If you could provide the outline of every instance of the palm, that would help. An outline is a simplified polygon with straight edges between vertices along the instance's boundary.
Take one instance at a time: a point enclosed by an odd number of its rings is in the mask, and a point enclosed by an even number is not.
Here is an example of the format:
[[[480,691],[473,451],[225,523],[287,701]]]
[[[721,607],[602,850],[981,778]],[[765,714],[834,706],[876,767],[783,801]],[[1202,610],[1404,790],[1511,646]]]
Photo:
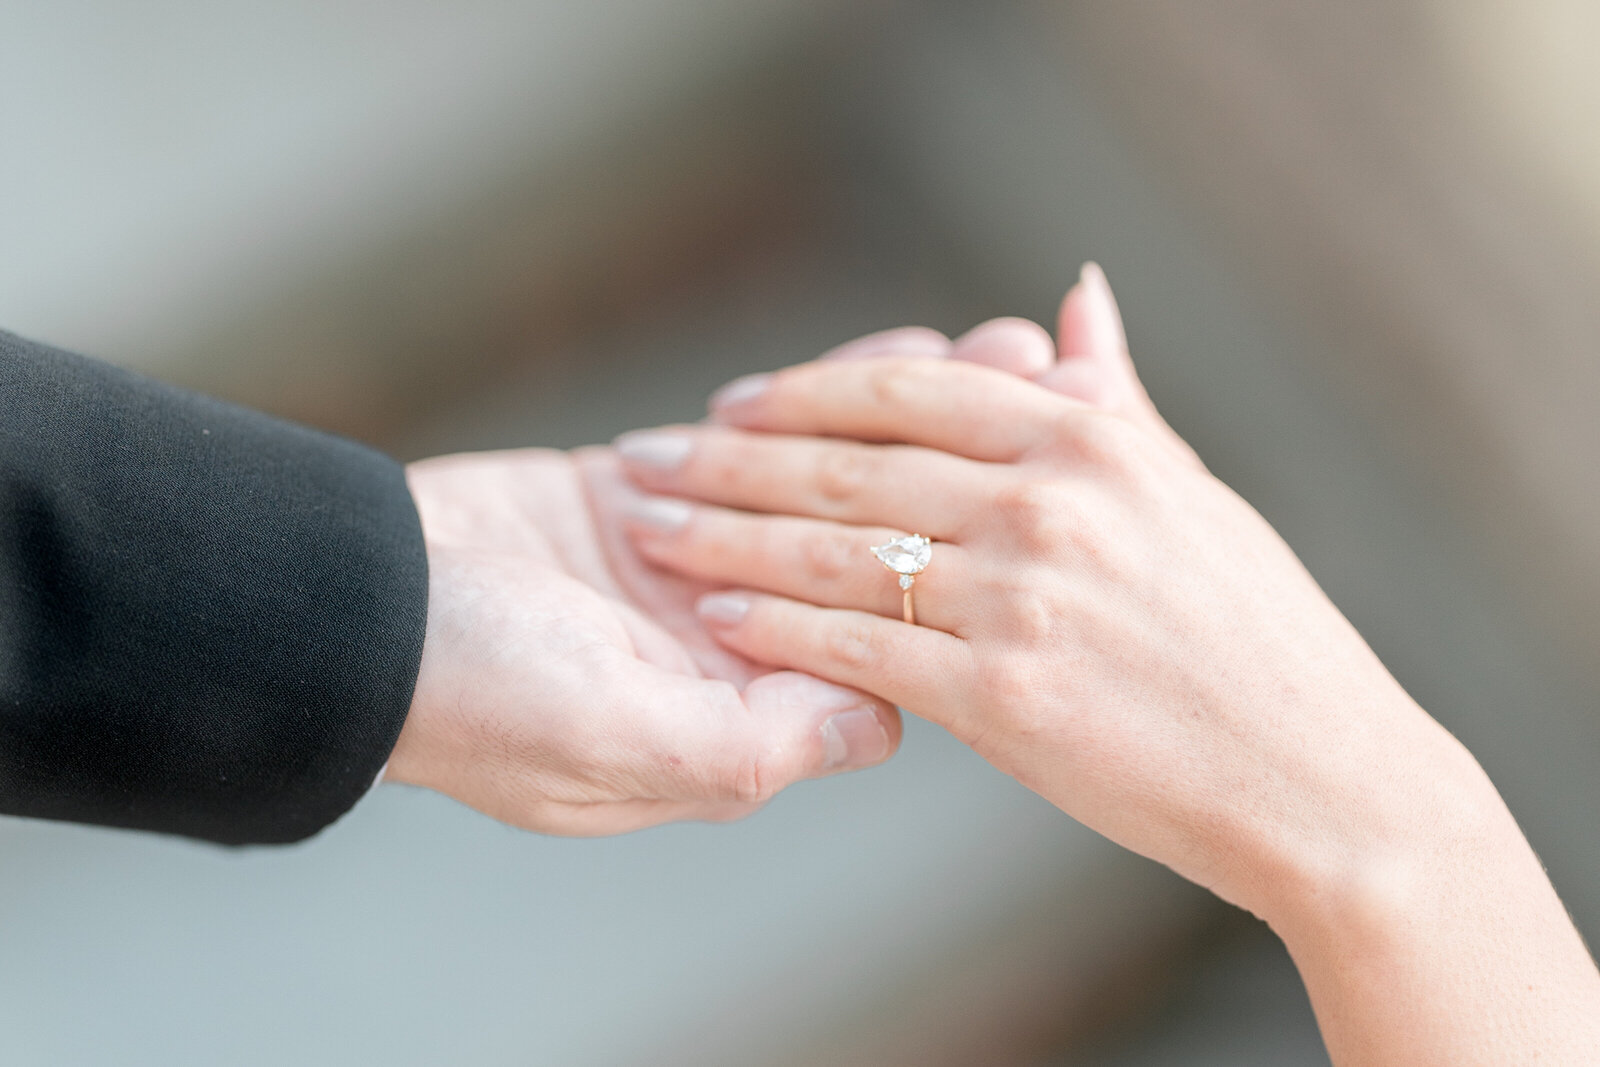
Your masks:
[[[621,530],[620,514],[631,494],[610,448],[591,448],[576,452],[531,448],[440,457],[411,465],[408,475],[429,541],[513,555],[565,574],[597,594],[599,599],[583,606],[582,615],[592,618],[596,610],[609,610],[631,642],[633,655],[646,662],[675,673],[729,681],[742,688],[765,670],[718,647],[696,618],[692,604],[706,586],[653,568],[638,556]],[[581,595],[576,585],[556,584],[548,595],[565,600]]]
[[[397,780],[432,786],[504,821],[545,832],[586,835],[615,833],[680,818],[731,818],[755,809],[771,787],[813,772],[815,740],[779,741],[785,759],[769,773],[745,774],[752,765],[727,741],[764,730],[815,732],[833,687],[790,672],[772,673],[715,647],[691,610],[699,586],[649,569],[628,548],[619,524],[627,492],[606,448],[580,453],[529,449],[439,457],[411,465],[407,474],[429,544],[433,588],[428,638],[413,709],[390,765]]]

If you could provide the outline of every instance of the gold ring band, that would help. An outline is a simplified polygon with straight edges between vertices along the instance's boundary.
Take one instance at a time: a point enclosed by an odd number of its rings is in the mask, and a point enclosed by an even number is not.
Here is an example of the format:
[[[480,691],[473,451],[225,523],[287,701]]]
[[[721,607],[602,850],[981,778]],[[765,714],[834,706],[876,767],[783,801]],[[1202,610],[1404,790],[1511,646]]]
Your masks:
[[[913,595],[913,586],[916,578],[931,562],[932,541],[918,533],[910,536],[892,539],[882,546],[870,546],[870,550],[884,566],[899,575],[899,584],[903,591],[903,619],[908,624],[916,625],[916,616]]]

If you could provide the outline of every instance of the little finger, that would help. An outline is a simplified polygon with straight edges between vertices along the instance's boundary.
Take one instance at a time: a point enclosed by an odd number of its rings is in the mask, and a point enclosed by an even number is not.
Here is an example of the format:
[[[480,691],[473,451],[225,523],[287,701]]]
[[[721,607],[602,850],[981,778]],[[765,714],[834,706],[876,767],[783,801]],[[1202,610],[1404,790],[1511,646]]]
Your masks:
[[[972,658],[966,641],[940,630],[890,620],[872,613],[820,607],[780,597],[742,591],[709,594],[698,601],[697,612],[714,636],[733,650],[752,659],[796,671],[870,693],[947,727],[959,736],[970,736],[970,693],[973,674]]]

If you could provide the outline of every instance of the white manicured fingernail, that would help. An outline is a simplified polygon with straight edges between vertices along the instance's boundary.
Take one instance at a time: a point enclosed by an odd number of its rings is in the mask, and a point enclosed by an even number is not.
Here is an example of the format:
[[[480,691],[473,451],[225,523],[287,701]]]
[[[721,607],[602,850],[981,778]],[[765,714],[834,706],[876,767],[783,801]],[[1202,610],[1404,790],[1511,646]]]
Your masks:
[[[876,714],[870,710],[859,709],[841,713],[826,720],[821,729],[825,745],[824,771],[862,768],[881,762],[887,754],[889,746],[888,736]]]
[[[684,501],[662,497],[643,497],[630,504],[625,514],[628,521],[659,533],[671,533],[680,530],[689,520],[692,510],[691,506]]]
[[[769,387],[771,380],[771,374],[754,374],[737,379],[723,386],[714,393],[710,399],[710,407],[714,410],[720,410],[749,402],[764,393]]]
[[[697,602],[696,610],[701,619],[713,624],[728,626],[739,623],[746,615],[750,607],[750,598],[739,594],[719,593],[704,596]]]
[[[647,430],[625,433],[614,440],[613,445],[625,462],[654,470],[665,472],[677,469],[687,458],[692,448],[692,441],[688,435],[681,433]]]

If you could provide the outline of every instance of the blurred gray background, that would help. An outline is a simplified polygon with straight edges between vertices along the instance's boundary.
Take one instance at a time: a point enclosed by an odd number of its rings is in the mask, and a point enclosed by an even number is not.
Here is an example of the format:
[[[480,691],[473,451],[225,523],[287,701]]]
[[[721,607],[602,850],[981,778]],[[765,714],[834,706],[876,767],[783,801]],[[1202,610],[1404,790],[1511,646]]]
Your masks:
[[[1208,462],[1276,524],[1412,692],[1476,751],[1512,805],[1592,944],[1600,925],[1600,299],[1600,9],[1585,0],[850,3],[815,0],[657,0],[224,3],[0,0],[0,325],[375,443],[405,458],[466,448],[599,442],[628,427],[696,417],[709,389],[738,373],[802,360],[857,333],[916,321],[956,333],[996,313],[1048,319],[1083,259],[1099,259],[1119,292],[1137,360],[1157,402]],[[605,841],[550,840],[509,830],[435,795],[386,787],[309,845],[238,852],[120,832],[0,821],[0,1062],[8,1064],[956,1065],[1325,1064],[1292,966],[1260,925],[1075,825],[925,724],[913,722],[891,767],[794,789],[746,824],[673,827]]]

